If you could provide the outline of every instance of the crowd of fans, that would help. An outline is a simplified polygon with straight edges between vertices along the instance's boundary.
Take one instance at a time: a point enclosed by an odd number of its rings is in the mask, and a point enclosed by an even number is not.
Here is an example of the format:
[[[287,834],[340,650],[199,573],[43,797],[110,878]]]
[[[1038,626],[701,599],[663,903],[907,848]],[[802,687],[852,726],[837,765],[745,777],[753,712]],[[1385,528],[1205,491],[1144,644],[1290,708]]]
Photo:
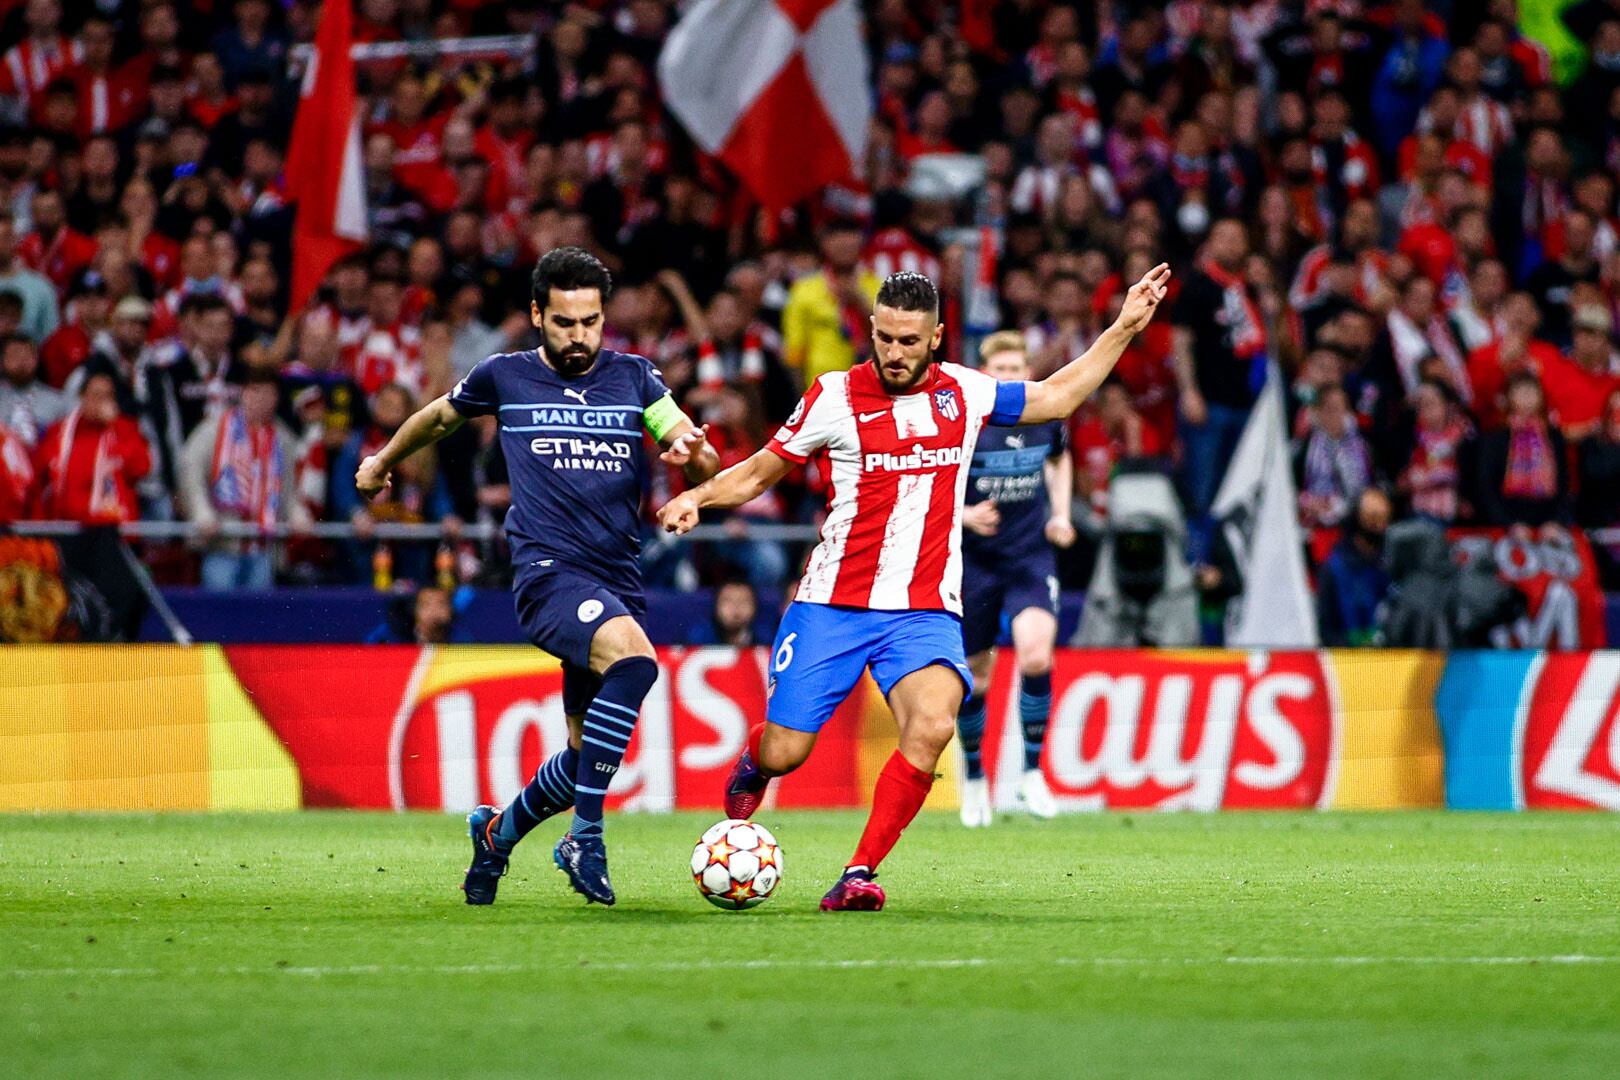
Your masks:
[[[362,504],[351,483],[356,463],[488,353],[533,345],[525,275],[539,253],[563,243],[590,247],[616,272],[606,345],[648,355],[730,464],[761,446],[809,380],[867,355],[866,315],[882,275],[903,267],[931,274],[945,294],[945,358],[976,364],[963,237],[994,238],[996,326],[1021,331],[1037,378],[1084,349],[1111,317],[1126,285],[1161,258],[1177,269],[1172,301],[1071,429],[1080,517],[1104,511],[1110,477],[1125,458],[1154,458],[1177,476],[1201,563],[1209,507],[1271,361],[1286,378],[1302,524],[1346,530],[1362,557],[1392,515],[1540,530],[1620,522],[1620,355],[1615,352],[1620,250],[1620,0],[1580,0],[1562,16],[1588,50],[1572,79],[1556,80],[1547,51],[1520,31],[1515,1],[1291,0],[972,4],[887,0],[864,5],[875,115],[859,177],[789,211],[767,213],[661,109],[654,66],[676,6],[663,0],[603,0],[527,5],[461,0],[356,0],[357,39],[368,42],[536,32],[534,51],[454,62],[360,64],[370,247],[336,266],[310,308],[286,310],[291,222],[281,171],[297,94],[295,45],[312,39],[320,5],[306,0],[0,1],[0,519],[192,520],[190,548],[148,549],[161,574],[222,587],[266,587],[274,580],[440,582],[498,577],[500,547],[458,541],[463,522],[499,522],[510,492],[492,424],[481,420],[403,466],[385,502]],[[813,523],[823,495],[814,470],[733,514],[724,543],[649,547],[646,570],[654,582],[740,579],[767,590],[791,578],[799,549],[753,538],[748,522]],[[221,522],[300,526],[313,521],[351,521],[356,540],[273,545],[221,535]],[[965,196],[923,181],[933,155],[972,155],[983,177]],[[374,524],[442,522],[448,546],[376,545]],[[680,478],[658,478],[650,504]]]

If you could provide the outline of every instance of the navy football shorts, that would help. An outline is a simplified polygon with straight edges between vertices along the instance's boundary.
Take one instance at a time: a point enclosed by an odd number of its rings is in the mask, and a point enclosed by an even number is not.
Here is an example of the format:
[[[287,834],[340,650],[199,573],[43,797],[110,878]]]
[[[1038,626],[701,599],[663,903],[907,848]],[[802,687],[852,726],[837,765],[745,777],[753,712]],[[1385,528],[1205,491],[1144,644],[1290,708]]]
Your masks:
[[[1022,611],[1032,608],[1049,611],[1055,618],[1058,614],[1059,592],[1054,556],[1050,548],[1045,548],[1039,554],[991,565],[965,557],[963,569],[963,624],[964,650],[969,657],[994,647],[1006,625]]]
[[[639,593],[619,592],[585,573],[545,561],[518,568],[514,583],[516,614],[528,640],[538,648],[562,660],[564,708],[568,715],[582,715],[600,689],[600,679],[589,669],[591,642],[597,630],[611,618],[627,615],[642,623],[645,616],[645,598]]]

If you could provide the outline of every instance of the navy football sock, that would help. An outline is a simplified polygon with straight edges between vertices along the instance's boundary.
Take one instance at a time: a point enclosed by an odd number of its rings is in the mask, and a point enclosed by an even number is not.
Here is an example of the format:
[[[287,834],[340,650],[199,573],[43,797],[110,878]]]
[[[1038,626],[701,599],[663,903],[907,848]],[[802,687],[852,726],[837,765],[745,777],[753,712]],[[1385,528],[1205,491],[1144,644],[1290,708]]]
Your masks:
[[[498,843],[509,850],[542,821],[572,806],[579,755],[577,750],[569,745],[543,762],[532,779],[503,811],[492,833]]]
[[[571,831],[575,836],[601,834],[605,794],[623,759],[643,700],[657,679],[658,664],[649,657],[635,656],[618,661],[604,673],[601,688],[586,712],[582,741],[576,774],[575,813]]]
[[[1038,675],[1026,675],[1022,677],[1019,698],[1020,720],[1023,734],[1025,765],[1026,770],[1038,769],[1048,723],[1051,699],[1051,676],[1049,672]]]
[[[959,710],[957,725],[960,744],[964,755],[967,778],[971,780],[983,779],[984,774],[981,755],[981,744],[986,721],[986,704],[982,696],[975,696],[965,700]]]

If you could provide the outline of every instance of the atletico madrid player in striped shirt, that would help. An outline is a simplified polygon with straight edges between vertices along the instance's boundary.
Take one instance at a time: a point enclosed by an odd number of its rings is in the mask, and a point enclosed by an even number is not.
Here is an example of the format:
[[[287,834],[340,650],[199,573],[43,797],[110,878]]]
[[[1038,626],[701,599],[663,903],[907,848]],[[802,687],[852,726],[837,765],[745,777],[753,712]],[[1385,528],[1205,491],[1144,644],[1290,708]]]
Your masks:
[[[962,366],[933,360],[943,334],[935,285],[924,275],[901,271],[882,283],[871,318],[874,359],[853,369],[820,376],[766,448],[671,501],[658,512],[661,525],[678,535],[696,526],[702,507],[737,507],[755,498],[818,450],[829,452],[833,488],[820,540],[780,626],[771,660],[768,711],[732,772],[725,797],[728,817],[747,818],[758,808],[770,778],[791,772],[807,759],[819,730],[869,667],[899,725],[899,746],[880,773],[867,826],[842,877],[822,899],[822,910],[878,910],[885,901],[874,872],[925,801],[937,762],[953,733],[958,708],[974,684],[963,653],[960,528],[969,468],[977,438],[984,425],[1038,424],[1068,418],[1102,382],[1132,338],[1148,324],[1165,293],[1171,270],[1161,263],[1130,289],[1118,319],[1088,351],[1042,382],[1001,381]]]

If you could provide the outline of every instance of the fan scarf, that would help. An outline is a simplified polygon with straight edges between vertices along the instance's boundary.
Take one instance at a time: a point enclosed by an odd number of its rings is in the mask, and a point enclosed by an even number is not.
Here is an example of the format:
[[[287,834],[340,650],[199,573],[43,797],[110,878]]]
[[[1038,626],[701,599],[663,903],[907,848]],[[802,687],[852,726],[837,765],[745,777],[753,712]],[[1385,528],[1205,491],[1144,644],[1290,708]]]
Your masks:
[[[285,468],[284,453],[272,423],[250,427],[239,405],[221,417],[215,443],[212,466],[211,495],[216,510],[267,528],[274,526],[279,519],[282,479]]]

